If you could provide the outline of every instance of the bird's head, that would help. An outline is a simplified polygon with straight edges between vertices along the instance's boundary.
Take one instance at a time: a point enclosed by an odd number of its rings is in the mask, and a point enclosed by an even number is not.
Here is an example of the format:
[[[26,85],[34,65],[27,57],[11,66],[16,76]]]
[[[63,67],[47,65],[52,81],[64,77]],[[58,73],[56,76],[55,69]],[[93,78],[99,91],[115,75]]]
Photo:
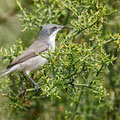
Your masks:
[[[44,26],[43,26],[42,30],[40,32],[40,36],[47,38],[50,37],[55,37],[58,31],[62,29],[63,28],[65,28],[65,26],[54,24],[48,24]]]

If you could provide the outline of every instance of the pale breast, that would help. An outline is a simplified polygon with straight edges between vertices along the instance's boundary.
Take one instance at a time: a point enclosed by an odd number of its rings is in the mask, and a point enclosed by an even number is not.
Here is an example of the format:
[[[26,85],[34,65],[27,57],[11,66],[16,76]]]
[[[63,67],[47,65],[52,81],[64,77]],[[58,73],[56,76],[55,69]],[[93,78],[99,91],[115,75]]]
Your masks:
[[[30,71],[28,72],[33,71],[37,69],[38,69],[47,62],[47,59],[43,57],[39,56],[37,56],[35,57],[30,59],[20,64],[20,65],[24,72],[26,71]]]

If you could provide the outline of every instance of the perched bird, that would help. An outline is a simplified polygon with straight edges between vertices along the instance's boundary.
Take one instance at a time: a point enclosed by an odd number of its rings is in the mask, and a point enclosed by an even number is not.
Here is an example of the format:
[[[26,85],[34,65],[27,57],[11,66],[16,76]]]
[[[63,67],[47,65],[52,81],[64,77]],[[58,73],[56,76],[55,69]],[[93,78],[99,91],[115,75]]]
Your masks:
[[[60,29],[65,27],[65,26],[54,24],[49,24],[44,26],[43,27],[41,31],[40,31],[38,39],[26,50],[19,56],[8,65],[6,69],[0,72],[0,77],[5,76],[3,75],[9,74],[15,71],[19,71],[25,73],[29,78],[35,86],[35,90],[37,90],[37,85],[35,81],[31,78],[29,74],[30,72],[35,70],[39,68],[40,68],[41,65],[44,65],[47,61],[47,59],[43,57],[38,55],[38,54],[42,54],[44,51],[48,51],[49,49],[49,51],[54,52],[55,48],[55,38],[57,33]],[[20,95],[24,90],[22,82],[21,74],[20,73],[20,78],[22,87],[21,90]]]

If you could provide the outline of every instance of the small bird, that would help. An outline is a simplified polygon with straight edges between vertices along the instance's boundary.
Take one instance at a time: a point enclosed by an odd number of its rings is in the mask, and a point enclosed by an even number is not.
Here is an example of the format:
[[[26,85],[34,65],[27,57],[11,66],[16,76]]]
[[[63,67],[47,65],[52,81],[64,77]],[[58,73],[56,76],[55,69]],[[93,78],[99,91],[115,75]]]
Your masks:
[[[9,74],[15,71],[20,71],[20,78],[22,89],[21,87],[21,92],[19,94],[23,93],[24,89],[22,81],[22,73],[25,73],[29,78],[35,86],[35,90],[37,90],[37,85],[35,81],[31,78],[29,74],[30,72],[40,68],[42,64],[43,66],[47,61],[47,59],[39,55],[46,51],[51,51],[51,53],[54,52],[55,48],[55,38],[58,31],[62,29],[60,28],[65,28],[65,26],[54,24],[49,24],[44,26],[43,27],[41,31],[40,31],[38,39],[26,50],[19,56],[15,59],[8,65],[6,69],[0,72],[0,77],[5,76],[3,75]]]

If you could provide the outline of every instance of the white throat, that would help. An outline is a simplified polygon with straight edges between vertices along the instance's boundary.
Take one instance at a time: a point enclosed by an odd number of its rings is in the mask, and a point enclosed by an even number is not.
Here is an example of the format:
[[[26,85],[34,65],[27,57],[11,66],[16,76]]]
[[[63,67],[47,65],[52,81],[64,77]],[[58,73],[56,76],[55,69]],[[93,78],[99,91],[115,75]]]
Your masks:
[[[55,40],[57,32],[61,29],[59,29],[57,30],[50,35],[49,40],[49,47],[50,45],[49,50],[52,50],[54,53],[55,47]]]

